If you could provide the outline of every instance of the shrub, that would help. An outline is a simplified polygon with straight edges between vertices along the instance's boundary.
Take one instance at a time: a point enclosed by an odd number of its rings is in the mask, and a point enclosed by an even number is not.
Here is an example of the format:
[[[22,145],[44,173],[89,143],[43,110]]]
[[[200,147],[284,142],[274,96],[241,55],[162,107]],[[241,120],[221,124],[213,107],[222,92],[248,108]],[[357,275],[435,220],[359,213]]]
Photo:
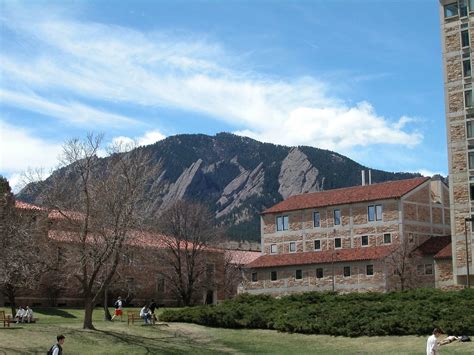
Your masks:
[[[470,310],[474,309],[474,290],[451,291],[447,292],[434,289],[418,289],[409,291],[388,293],[354,293],[341,295],[330,292],[311,292],[292,295],[276,299],[266,295],[257,295],[243,294],[230,301],[226,301],[214,307],[202,306],[164,311],[160,318],[166,321],[190,322],[214,327],[275,329],[280,331],[313,334],[323,334],[347,336],[420,335],[430,334],[433,328],[439,326],[451,335],[474,334],[474,315]]]

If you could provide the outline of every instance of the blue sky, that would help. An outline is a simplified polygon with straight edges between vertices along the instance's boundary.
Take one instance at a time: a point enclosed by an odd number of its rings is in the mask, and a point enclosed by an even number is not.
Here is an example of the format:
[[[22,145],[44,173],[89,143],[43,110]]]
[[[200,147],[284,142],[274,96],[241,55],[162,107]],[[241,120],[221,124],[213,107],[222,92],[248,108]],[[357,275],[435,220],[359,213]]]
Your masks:
[[[15,184],[25,169],[42,167],[47,170],[55,166],[63,141],[93,131],[105,133],[106,142],[136,140],[141,144],[148,144],[168,136],[183,133],[213,134],[223,131],[244,135],[263,141],[287,145],[307,145],[334,150],[370,167],[387,170],[447,174],[447,160],[438,0],[374,1],[355,0],[315,1],[10,1],[0,0],[0,174],[7,176]]]

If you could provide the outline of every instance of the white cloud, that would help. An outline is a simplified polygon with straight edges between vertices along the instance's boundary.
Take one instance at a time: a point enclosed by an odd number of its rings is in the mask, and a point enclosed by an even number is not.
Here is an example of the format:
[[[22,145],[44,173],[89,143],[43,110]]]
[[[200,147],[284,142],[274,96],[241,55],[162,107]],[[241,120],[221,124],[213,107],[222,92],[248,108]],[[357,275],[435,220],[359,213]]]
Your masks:
[[[16,88],[21,82],[31,90],[47,90],[75,97],[74,103],[66,105],[55,102],[46,105],[37,98],[16,92],[5,100],[11,104],[29,106],[37,111],[57,117],[78,112],[77,121],[92,117],[105,122],[127,121],[126,117],[100,112],[89,111],[78,102],[82,98],[149,107],[163,106],[205,114],[239,127],[236,133],[273,143],[293,145],[309,145],[348,152],[355,147],[364,147],[375,144],[414,146],[422,142],[423,134],[406,128],[414,119],[404,116],[394,121],[379,115],[369,103],[364,102],[350,106],[329,94],[330,86],[314,78],[297,78],[293,80],[278,80],[239,68],[238,61],[219,46],[208,41],[156,33],[142,33],[123,27],[63,20],[39,19],[34,22],[18,20],[9,12],[9,20],[2,23],[13,31],[33,37],[40,48],[48,48],[33,58],[22,59],[11,53],[2,56],[3,73],[7,87]],[[63,112],[72,105],[74,110]]]
[[[0,99],[3,103],[15,106],[27,110],[35,112],[48,116],[57,118],[80,126],[87,125],[93,127],[98,125],[111,126],[120,126],[124,124],[135,124],[137,121],[124,116],[101,111],[77,102],[67,102],[59,103],[51,100],[31,93],[29,94],[5,90],[0,90]]]
[[[132,147],[136,145],[140,146],[151,145],[167,137],[157,130],[154,130],[146,132],[141,136],[132,138],[125,136],[118,136],[113,138],[111,142],[112,145],[119,145],[123,147]]]
[[[13,187],[19,183],[21,174],[29,169],[37,169],[42,168],[48,171],[58,165],[58,158],[62,151],[62,145],[35,137],[33,133],[26,129],[18,127],[8,124],[0,119],[0,171],[13,181],[11,184]]]
[[[425,169],[420,169],[414,172],[421,174],[422,176],[431,177],[434,175],[440,175],[445,177],[447,176],[447,172],[433,171]]]

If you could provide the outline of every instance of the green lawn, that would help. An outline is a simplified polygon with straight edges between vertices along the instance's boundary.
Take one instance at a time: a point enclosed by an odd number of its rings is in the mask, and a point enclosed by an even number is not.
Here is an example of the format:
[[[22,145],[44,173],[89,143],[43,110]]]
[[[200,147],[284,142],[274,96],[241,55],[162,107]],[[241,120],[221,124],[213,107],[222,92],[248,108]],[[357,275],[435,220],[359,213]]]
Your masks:
[[[426,337],[407,336],[403,337],[372,337],[350,338],[315,335],[291,334],[267,330],[241,330],[210,328],[192,324],[172,323],[166,325],[144,326],[140,323],[127,327],[126,315],[123,322],[106,322],[102,320],[103,312],[99,309],[94,312],[96,331],[81,330],[83,310],[73,309],[36,309],[35,314],[40,320],[35,324],[13,324],[10,329],[0,328],[0,354],[24,354],[45,353],[54,342],[56,335],[62,333],[66,338],[64,349],[65,354],[181,354],[185,353],[200,354],[244,353],[299,354],[334,354],[379,353],[424,354]],[[442,354],[474,354],[474,342],[470,343],[453,343],[442,348]],[[7,308],[0,308],[9,312]]]

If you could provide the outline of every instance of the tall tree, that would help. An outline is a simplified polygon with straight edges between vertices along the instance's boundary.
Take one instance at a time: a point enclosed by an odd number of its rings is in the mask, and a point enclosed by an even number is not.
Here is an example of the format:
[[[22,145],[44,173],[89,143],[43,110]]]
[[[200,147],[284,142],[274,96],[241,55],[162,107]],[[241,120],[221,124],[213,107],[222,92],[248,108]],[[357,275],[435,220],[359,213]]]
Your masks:
[[[34,210],[36,211],[19,209],[15,207],[15,200],[8,182],[4,177],[0,176],[0,286],[1,292],[8,298],[11,308],[12,316],[15,316],[16,298],[19,292],[23,290],[30,290],[36,287],[39,283],[38,281],[42,273],[48,269],[48,253],[50,249],[44,234],[41,233],[41,224],[45,222],[45,215],[44,211]]]
[[[180,200],[173,205],[159,217],[158,224],[160,232],[165,235],[163,242],[165,246],[163,253],[163,264],[170,266],[161,272],[166,281],[183,305],[191,305],[197,292],[210,283],[213,272],[210,268],[211,260],[207,259],[211,251],[209,247],[213,245],[220,233],[213,223],[212,215],[205,205],[191,201]]]
[[[131,147],[115,146],[108,149],[110,159],[106,160],[96,157],[103,139],[102,135],[89,134],[85,139],[74,139],[67,142],[63,147],[62,164],[66,167],[58,173],[63,174],[62,178],[70,180],[65,190],[64,184],[55,184],[49,190],[45,202],[58,217],[59,223],[54,227],[63,231],[57,233],[58,241],[65,241],[72,245],[66,251],[68,273],[78,282],[84,302],[85,315],[83,325],[83,329],[94,329],[92,316],[95,304],[101,300],[116,272],[130,231],[138,226],[141,220],[136,210],[145,185],[143,178],[146,164],[137,164],[130,154],[122,151],[129,151]],[[61,179],[53,179],[58,183]]]
[[[389,277],[395,277],[397,282],[396,281],[397,288],[403,291],[413,287],[416,285],[417,277],[417,267],[420,257],[416,251],[414,243],[405,238],[397,245],[395,245],[393,251],[386,257],[385,261],[388,266]]]

